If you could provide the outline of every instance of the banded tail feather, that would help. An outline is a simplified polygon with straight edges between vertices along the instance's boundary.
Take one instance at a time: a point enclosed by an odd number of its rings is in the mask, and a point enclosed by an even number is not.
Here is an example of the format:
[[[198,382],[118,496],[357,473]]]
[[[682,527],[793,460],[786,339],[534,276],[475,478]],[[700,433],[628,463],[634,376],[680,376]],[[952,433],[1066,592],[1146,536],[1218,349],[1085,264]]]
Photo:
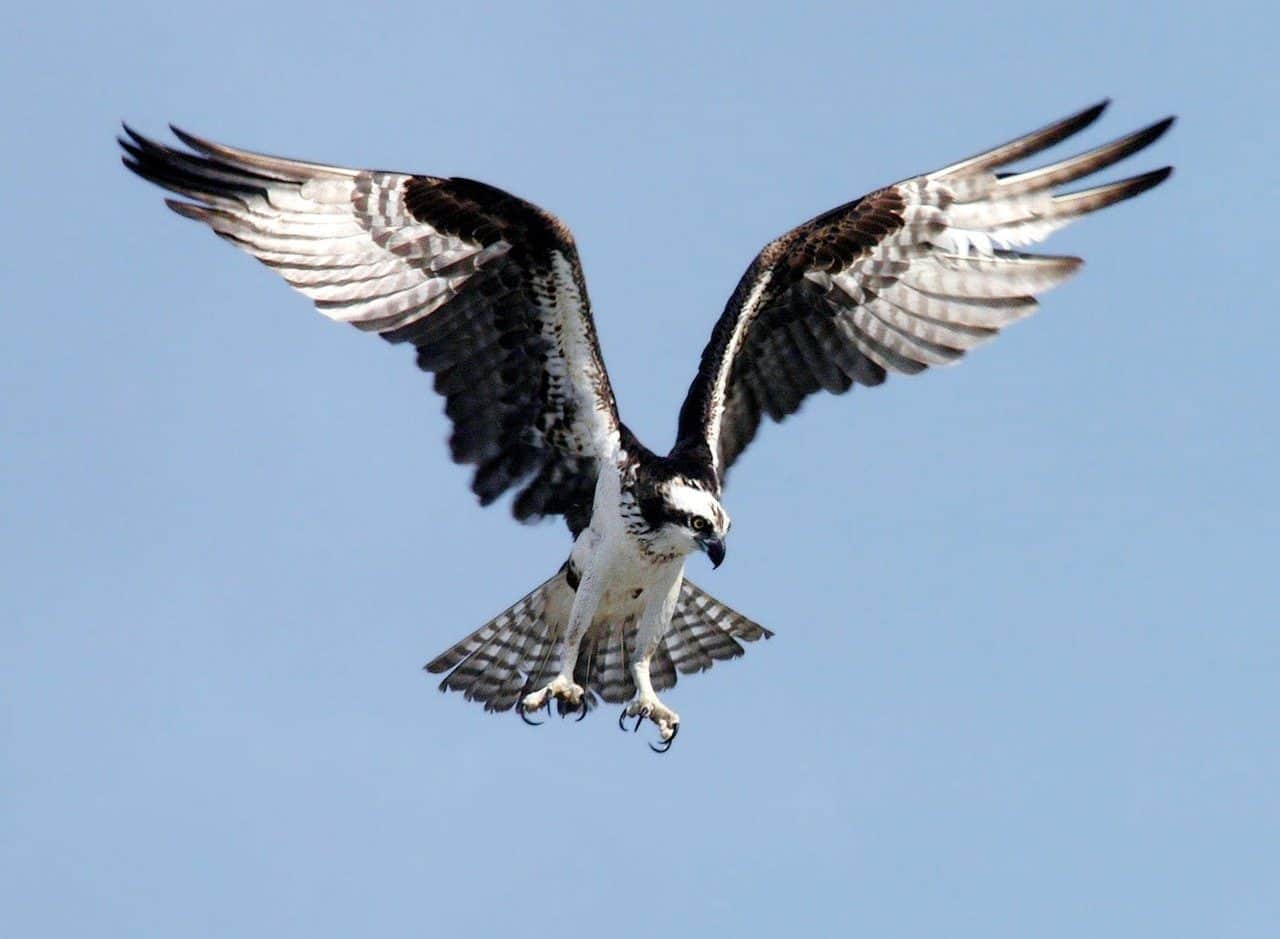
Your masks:
[[[520,600],[427,664],[424,669],[433,674],[446,673],[439,686],[441,691],[457,691],[494,712],[510,710],[525,695],[543,686],[560,668],[561,637],[574,599],[564,568]],[[742,643],[772,637],[774,633],[727,606],[686,579],[682,583],[671,624],[649,666],[654,689],[667,690],[677,683],[678,675],[704,671],[717,662],[739,657],[745,653]],[[598,617],[584,638],[573,679],[586,689],[587,708],[592,709],[601,701],[617,705],[631,699],[636,691],[629,667],[635,655],[636,616]]]

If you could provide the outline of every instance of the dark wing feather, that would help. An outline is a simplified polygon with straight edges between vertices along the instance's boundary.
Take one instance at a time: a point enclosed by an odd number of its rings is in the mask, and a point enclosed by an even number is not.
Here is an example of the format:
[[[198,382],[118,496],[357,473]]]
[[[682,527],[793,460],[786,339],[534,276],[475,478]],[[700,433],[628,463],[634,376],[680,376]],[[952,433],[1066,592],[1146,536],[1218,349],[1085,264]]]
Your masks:
[[[476,181],[346,169],[240,151],[174,130],[191,152],[160,145],[126,128],[124,164],[136,174],[192,201],[167,200],[174,212],[199,221],[271,267],[329,317],[416,347],[419,367],[432,373],[454,428],[449,442],[454,460],[476,466],[472,487],[485,505],[524,481],[512,511],[521,520],[563,513],[576,533],[588,520],[599,462],[616,448],[618,436],[616,406],[600,354],[577,252],[568,230],[552,215],[503,191]]]
[[[995,169],[1048,148],[1091,124],[1105,108],[1104,103],[952,166],[889,186],[814,218],[766,246],[744,274],[714,330],[682,408],[674,455],[714,468],[718,484],[755,435],[764,414],[780,422],[816,390],[844,393],[855,384],[875,386],[890,372],[909,374],[954,361],[1009,323],[1035,310],[1035,294],[1062,282],[1081,265],[1078,258],[1027,254],[1019,250],[1086,214],[1134,196],[1160,183],[1171,173],[1169,167],[1082,191],[1055,195],[1052,189],[1096,172],[1149,145],[1169,128],[1172,118],[1072,158],[1022,173],[995,175]]]

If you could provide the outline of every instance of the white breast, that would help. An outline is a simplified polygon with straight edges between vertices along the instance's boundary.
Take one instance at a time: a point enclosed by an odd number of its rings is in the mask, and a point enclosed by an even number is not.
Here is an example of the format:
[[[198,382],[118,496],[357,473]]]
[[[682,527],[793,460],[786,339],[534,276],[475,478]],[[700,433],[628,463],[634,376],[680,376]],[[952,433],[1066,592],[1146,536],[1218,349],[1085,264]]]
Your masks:
[[[594,622],[632,620],[641,613],[647,593],[655,587],[666,589],[671,583],[672,565],[683,566],[683,557],[657,563],[629,531],[621,511],[622,485],[620,469],[616,461],[608,461],[602,466],[598,479],[590,524],[578,537],[571,555],[573,566],[581,572],[593,564],[602,564],[604,574],[601,597]]]

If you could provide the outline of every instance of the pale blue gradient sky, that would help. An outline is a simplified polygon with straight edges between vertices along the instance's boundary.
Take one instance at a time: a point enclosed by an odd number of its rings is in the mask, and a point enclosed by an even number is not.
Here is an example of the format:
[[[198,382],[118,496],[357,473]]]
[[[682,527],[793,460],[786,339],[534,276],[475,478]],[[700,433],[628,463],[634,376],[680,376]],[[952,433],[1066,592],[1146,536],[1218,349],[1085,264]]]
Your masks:
[[[652,934],[1058,937],[1273,937],[1280,921],[1280,641],[1277,637],[1276,214],[1276,14],[1261,4],[898,5],[670,6],[251,4],[48,5],[10,20],[3,44],[5,330],[0,349],[0,934],[17,937]],[[878,185],[964,156],[1107,95],[1117,103],[1084,143],[1099,142],[1175,111],[1182,119],[1166,140],[1117,172],[1177,164],[1170,184],[1063,233],[1049,248],[1087,257],[1083,275],[1048,297],[1041,312],[956,368],[808,404],[798,420],[765,428],[726,491],[735,526],[725,567],[692,561],[692,577],[779,635],[670,694],[684,730],[666,759],[617,732],[612,708],[583,723],[530,728],[437,693],[419,665],[553,571],[568,547],[559,524],[520,529],[500,510],[479,510],[445,453],[442,408],[406,352],[324,321],[264,269],[163,208],[158,194],[121,170],[112,139],[120,118],[158,134],[170,120],[215,139],[309,159],[482,178],[543,204],[575,229],[624,419],[653,447],[666,447],[702,342],[753,252],[793,224]]]

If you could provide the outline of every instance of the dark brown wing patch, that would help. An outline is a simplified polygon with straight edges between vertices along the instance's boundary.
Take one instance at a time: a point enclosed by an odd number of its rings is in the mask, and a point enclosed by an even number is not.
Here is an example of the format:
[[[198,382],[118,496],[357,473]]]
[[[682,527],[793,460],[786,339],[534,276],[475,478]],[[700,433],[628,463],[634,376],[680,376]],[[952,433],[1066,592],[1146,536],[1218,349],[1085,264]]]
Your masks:
[[[471,487],[485,505],[524,482],[512,509],[518,519],[564,514],[575,533],[587,523],[599,459],[617,443],[616,406],[601,357],[576,249],[566,228],[550,214],[500,189],[472,180],[361,171],[253,154],[177,132],[193,153],[167,147],[126,129],[124,165],[140,176],[191,200],[168,202],[181,215],[207,223],[214,231],[273,268],[329,317],[416,347],[418,366],[432,374],[454,427],[449,446],[454,460],[477,467]]]
[[[992,171],[1015,159],[1032,155],[1084,128],[1100,115],[1104,103],[952,166],[890,186],[818,216],[766,246],[744,274],[715,327],[681,411],[674,454],[712,466],[719,481],[755,435],[764,414],[780,422],[819,389],[841,394],[856,384],[879,385],[891,371],[909,374],[956,360],[1004,326],[1035,310],[1035,294],[1062,282],[1080,266],[1077,258],[1025,254],[1020,250],[1079,217],[1144,192],[1169,176],[1166,168],[1074,193],[1053,194],[1052,187],[1082,178],[1148,146],[1170,127],[1171,118],[1067,160],[1023,173],[997,175]]]

